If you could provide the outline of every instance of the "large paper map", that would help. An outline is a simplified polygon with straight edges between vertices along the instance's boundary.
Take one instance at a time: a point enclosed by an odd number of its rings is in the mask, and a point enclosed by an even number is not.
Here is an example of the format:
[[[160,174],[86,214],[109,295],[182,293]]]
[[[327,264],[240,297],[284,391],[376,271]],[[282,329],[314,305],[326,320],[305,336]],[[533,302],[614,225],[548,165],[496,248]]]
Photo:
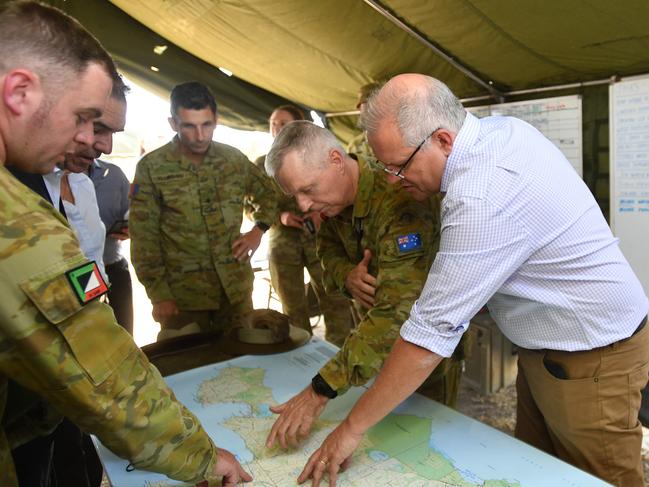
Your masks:
[[[493,429],[423,397],[414,395],[369,432],[358,449],[349,470],[339,477],[339,486],[461,486],[466,487],[555,486],[601,486],[607,484]],[[253,486],[294,486],[298,475],[311,454],[348,411],[365,389],[357,387],[329,403],[311,436],[300,448],[286,452],[278,448],[267,450],[263,444],[275,418],[268,406],[286,401],[305,387],[316,372],[337,351],[331,344],[314,338],[308,345],[290,352],[269,356],[247,356],[177,374],[166,378],[179,399],[197,415],[217,445],[232,451],[254,478]],[[163,487],[185,485],[157,474],[139,471],[126,472],[127,464],[99,444],[100,454],[113,487]]]

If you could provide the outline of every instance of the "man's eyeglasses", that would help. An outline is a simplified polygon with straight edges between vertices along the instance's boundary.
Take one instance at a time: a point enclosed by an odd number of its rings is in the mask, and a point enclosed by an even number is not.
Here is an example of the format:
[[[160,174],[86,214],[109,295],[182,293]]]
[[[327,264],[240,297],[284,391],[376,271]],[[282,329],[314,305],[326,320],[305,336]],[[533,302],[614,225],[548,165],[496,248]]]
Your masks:
[[[403,173],[409,164],[415,156],[423,146],[430,136],[431,137],[438,129],[436,129],[424,138],[420,144],[416,147],[412,153],[401,167],[397,170],[392,169],[386,165],[380,162],[379,163],[383,171],[402,180],[406,179]]]

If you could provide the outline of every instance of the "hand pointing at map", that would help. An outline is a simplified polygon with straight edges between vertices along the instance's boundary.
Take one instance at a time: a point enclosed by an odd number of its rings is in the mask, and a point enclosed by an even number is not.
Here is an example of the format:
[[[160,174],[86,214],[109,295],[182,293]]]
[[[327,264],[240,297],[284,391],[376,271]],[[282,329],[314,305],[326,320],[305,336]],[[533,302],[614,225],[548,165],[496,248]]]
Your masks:
[[[312,483],[312,487],[318,487],[326,472],[329,478],[329,486],[333,487],[336,485],[338,472],[346,469],[349,463],[351,456],[363,437],[363,433],[354,433],[349,423],[346,419],[327,437],[319,449],[312,454],[302,472],[298,478],[298,483],[303,483],[310,478],[313,479]]]
[[[272,428],[265,445],[271,449],[277,440],[282,448],[286,448],[290,445],[296,447],[300,440],[308,435],[315,420],[317,419],[328,402],[327,398],[316,393],[310,385],[300,393],[281,405],[270,407],[271,411],[279,415]]]
[[[241,482],[249,482],[253,480],[252,476],[245,471],[243,469],[234,456],[228,451],[217,447],[217,462],[214,470],[214,474],[219,477],[222,477],[222,487],[232,487],[237,485]],[[198,483],[196,487],[208,487],[208,481]]]
[[[365,432],[382,419],[405,399],[410,396],[440,362],[442,357],[418,346],[398,338],[380,373],[374,383],[358,400],[346,418],[324,441],[320,448],[311,455],[304,469],[298,478],[298,482],[302,483],[311,478],[313,487],[318,487],[325,474],[329,475],[329,486],[335,486],[338,473],[346,467],[352,454],[359,444]]]

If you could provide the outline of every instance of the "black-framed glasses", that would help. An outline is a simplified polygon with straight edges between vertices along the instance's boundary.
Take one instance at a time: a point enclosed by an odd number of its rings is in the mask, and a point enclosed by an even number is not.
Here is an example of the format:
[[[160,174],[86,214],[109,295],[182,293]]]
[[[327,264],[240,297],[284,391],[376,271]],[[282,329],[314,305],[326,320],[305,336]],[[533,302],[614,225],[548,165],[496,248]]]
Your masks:
[[[416,147],[412,153],[405,162],[398,170],[394,170],[382,163],[380,163],[383,170],[385,172],[402,180],[406,179],[403,173],[413,159],[428,139],[430,137],[439,129],[435,129],[435,130],[425,137],[420,144]]]

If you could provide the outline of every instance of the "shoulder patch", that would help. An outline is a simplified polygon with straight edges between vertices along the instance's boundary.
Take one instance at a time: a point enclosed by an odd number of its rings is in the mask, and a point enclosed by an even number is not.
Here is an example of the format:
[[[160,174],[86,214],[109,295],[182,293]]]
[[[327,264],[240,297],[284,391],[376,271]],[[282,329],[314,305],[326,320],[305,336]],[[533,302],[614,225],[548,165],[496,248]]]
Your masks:
[[[139,185],[136,183],[132,183],[130,186],[129,194],[129,198],[136,196],[139,191]]]
[[[396,236],[397,247],[400,253],[406,253],[414,250],[418,250],[422,248],[422,242],[420,233],[410,233],[408,234]]]
[[[81,305],[84,305],[106,293],[108,291],[108,287],[102,276],[96,263],[92,261],[66,272],[66,276],[73,290]]]

